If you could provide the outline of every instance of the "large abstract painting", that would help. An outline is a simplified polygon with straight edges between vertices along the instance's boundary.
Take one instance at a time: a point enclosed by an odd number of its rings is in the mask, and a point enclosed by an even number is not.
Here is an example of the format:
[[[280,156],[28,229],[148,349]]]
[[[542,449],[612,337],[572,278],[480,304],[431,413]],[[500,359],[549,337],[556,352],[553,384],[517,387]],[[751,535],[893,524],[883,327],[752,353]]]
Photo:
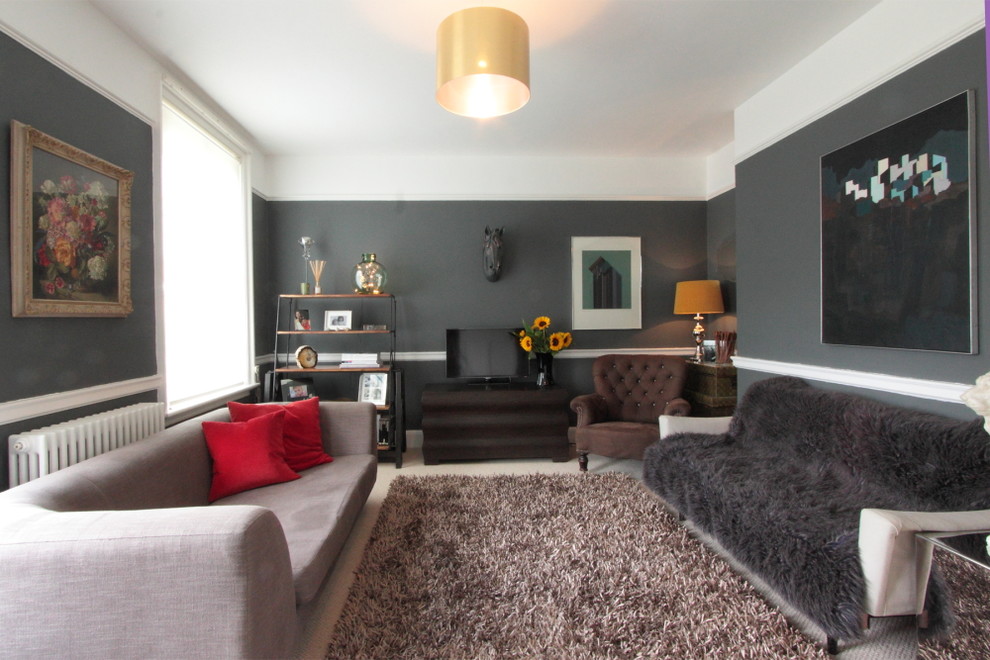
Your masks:
[[[821,158],[822,278],[822,337],[823,343],[965,353],[976,352],[975,316],[976,270],[973,234],[973,192],[969,181],[973,173],[972,106],[971,92],[965,92]]]

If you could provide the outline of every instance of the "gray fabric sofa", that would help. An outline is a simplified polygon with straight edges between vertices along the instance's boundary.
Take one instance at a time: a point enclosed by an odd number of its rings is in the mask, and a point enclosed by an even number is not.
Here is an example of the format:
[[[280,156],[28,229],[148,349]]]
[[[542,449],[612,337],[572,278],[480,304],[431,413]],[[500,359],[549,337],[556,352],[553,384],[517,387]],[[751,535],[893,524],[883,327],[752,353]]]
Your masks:
[[[200,423],[230,420],[226,410],[216,411],[171,427],[147,439],[91,459],[0,494],[0,653],[3,657],[130,658],[191,658],[290,657],[309,607],[314,602],[377,478],[375,409],[371,403],[320,402],[320,415],[324,447],[335,461],[302,471],[299,479],[239,493],[207,505],[212,466]]]

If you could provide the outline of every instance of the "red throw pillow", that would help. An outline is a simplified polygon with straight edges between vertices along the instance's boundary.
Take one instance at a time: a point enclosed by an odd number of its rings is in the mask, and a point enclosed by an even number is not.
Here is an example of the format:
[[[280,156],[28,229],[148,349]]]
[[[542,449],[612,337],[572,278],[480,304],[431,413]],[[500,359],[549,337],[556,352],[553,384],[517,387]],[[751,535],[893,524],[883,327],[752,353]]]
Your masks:
[[[208,498],[210,502],[250,489],[300,478],[285,462],[282,438],[285,413],[279,411],[244,422],[203,422],[202,426],[207,445],[213,461],[213,474],[211,488]]]
[[[320,419],[319,398],[312,398],[288,404],[248,404],[229,402],[228,409],[233,422],[244,421],[279,410],[285,410],[286,414],[283,435],[286,461],[290,468],[298,472],[334,460],[323,449]]]

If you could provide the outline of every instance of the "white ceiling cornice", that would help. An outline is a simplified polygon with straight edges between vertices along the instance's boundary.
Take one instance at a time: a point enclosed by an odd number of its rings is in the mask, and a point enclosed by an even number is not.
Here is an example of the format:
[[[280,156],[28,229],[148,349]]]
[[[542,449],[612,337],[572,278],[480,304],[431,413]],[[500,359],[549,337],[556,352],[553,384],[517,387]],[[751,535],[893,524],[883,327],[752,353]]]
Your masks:
[[[735,115],[735,162],[740,162],[929,58],[938,52],[982,29],[985,23],[984,0],[886,0],[737,108]]]

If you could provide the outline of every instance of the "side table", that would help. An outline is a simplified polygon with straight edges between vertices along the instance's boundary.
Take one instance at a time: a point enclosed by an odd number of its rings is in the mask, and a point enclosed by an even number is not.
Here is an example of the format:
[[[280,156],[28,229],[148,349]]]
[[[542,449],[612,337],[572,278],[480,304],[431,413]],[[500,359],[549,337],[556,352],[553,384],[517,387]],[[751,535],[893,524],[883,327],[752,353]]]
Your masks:
[[[729,416],[733,414],[737,401],[737,370],[731,363],[697,362],[689,361],[684,396],[692,405],[691,415],[703,417]]]
[[[929,544],[934,548],[938,548],[975,565],[985,570],[990,570],[990,529],[972,530],[962,532],[957,531],[949,532],[916,532],[915,537],[918,541]],[[922,617],[923,626],[927,626],[927,612],[923,612]],[[945,543],[948,538],[956,539],[956,544]],[[927,590],[927,581],[918,589]],[[924,601],[925,596],[919,593],[919,601]]]
[[[962,532],[916,532],[915,537],[949,553],[990,571],[990,529]],[[943,540],[952,537],[959,539],[965,539],[965,544],[950,545]]]

